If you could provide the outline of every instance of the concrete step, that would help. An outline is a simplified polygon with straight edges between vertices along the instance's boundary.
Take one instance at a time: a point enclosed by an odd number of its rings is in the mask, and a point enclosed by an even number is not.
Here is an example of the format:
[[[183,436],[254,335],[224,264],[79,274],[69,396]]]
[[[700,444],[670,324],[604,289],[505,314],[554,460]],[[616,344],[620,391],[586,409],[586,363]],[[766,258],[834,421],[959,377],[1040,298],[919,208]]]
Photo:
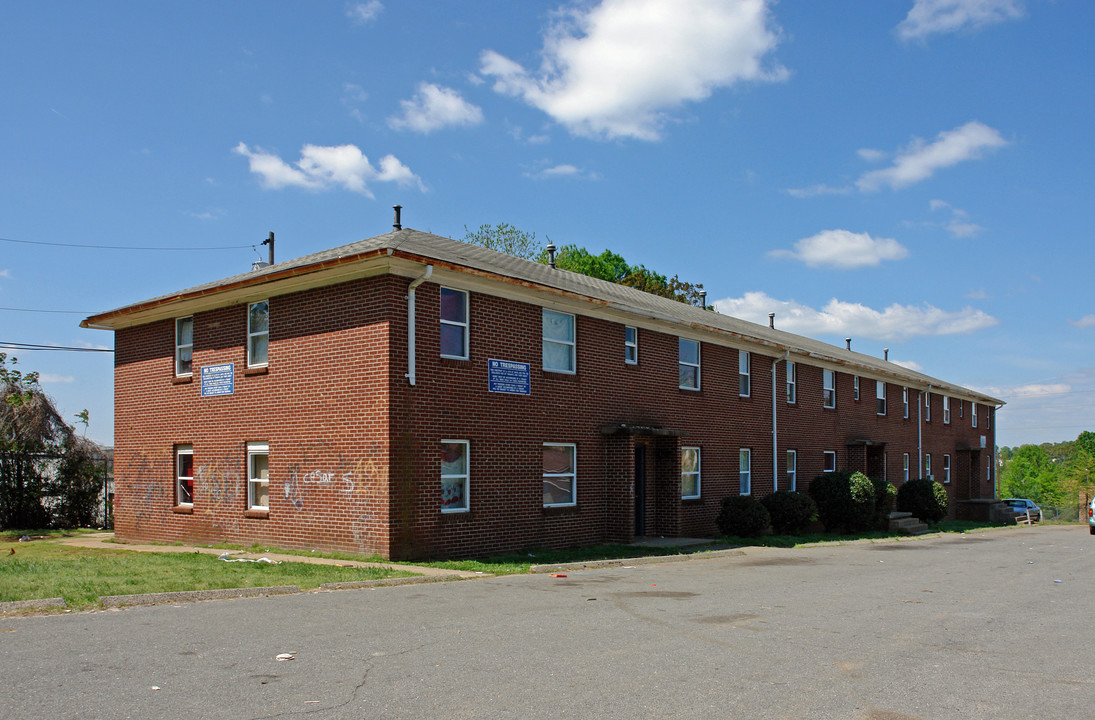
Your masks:
[[[926,533],[930,530],[927,525],[907,512],[894,512],[889,515],[889,527],[890,531],[909,535],[921,535]]]

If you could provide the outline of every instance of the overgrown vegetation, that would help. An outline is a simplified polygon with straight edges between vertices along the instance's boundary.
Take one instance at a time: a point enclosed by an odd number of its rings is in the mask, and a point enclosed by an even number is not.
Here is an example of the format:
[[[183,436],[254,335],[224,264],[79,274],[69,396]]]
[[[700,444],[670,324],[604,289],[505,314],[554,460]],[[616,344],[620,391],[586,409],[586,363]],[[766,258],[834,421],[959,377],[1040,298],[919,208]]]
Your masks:
[[[998,495],[1002,498],[1028,498],[1042,506],[1065,508],[1084,508],[1095,494],[1095,432],[1083,431],[1073,441],[997,448],[996,456],[1001,465],[998,470]]]
[[[555,267],[638,289],[651,294],[692,305],[702,305],[701,293],[703,286],[681,280],[677,275],[670,277],[639,265],[632,265],[620,255],[607,249],[597,256],[573,243],[557,249],[555,256]],[[537,242],[535,233],[528,233],[506,223],[495,225],[484,224],[474,231],[465,226],[464,242],[475,244],[512,255],[544,264],[549,263],[549,255],[546,249]]]
[[[771,526],[774,534],[800,534],[808,524],[817,518],[818,512],[817,505],[809,495],[788,490],[780,490],[769,494],[762,498],[761,502],[767,510],[771,519]]]
[[[755,537],[760,535],[769,527],[771,520],[768,510],[762,503],[750,495],[738,495],[723,498],[720,508],[720,512],[716,519],[716,524],[722,534],[728,536]]]
[[[848,533],[875,529],[880,526],[880,518],[876,508],[876,492],[874,483],[862,472],[837,471],[820,475],[810,483],[808,492],[817,505],[819,518],[828,532]]]
[[[902,484],[897,494],[897,509],[902,512],[908,512],[912,514],[923,522],[931,524],[937,523],[947,516],[949,501],[945,488],[939,483],[929,479],[914,479]]]
[[[38,373],[17,370],[17,359],[0,352],[0,528],[71,527],[94,524],[106,470],[102,451],[65,422],[38,383]],[[76,416],[86,426],[87,410]]]

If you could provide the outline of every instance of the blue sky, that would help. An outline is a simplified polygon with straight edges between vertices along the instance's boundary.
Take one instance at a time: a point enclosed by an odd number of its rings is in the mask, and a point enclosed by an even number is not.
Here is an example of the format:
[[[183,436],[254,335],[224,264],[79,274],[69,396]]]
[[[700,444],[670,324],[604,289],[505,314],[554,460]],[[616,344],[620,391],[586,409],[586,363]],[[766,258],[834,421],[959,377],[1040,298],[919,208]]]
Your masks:
[[[634,263],[704,285],[720,311],[764,323],[774,310],[778,327],[878,355],[1002,398],[998,444],[1067,440],[1095,426],[1095,305],[1091,288],[1095,125],[1095,3],[1066,0],[850,0],[846,2],[683,0],[466,3],[370,0],[366,2],[3,3],[0,14],[0,342],[110,349],[112,334],[77,327],[90,314],[244,271],[266,252],[259,244],[273,230],[282,260],[387,232],[394,204],[404,205],[404,226],[457,238],[481,224],[506,222],[555,242],[616,251]],[[113,442],[111,355],[1,348],[41,378],[67,418],[88,408],[90,438]],[[146,250],[68,247],[64,244],[176,249]]]

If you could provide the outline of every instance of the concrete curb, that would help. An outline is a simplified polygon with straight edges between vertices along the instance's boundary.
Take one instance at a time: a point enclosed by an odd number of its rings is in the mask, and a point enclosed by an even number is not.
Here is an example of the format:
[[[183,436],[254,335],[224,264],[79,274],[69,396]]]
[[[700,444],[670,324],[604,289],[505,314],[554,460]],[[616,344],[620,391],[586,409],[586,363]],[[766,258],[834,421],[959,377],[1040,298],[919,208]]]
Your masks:
[[[0,602],[0,614],[26,609],[42,609],[54,607],[67,607],[66,601],[60,597],[50,598]]]
[[[717,550],[671,555],[637,557],[551,564],[535,565],[530,568],[530,573],[537,574],[554,572],[560,570],[602,569],[606,568],[697,560],[712,559],[733,556],[742,556],[746,554],[743,549],[725,548]]]
[[[181,601],[195,601],[215,599],[237,598],[301,593],[299,586],[277,586],[191,591],[186,591],[108,596],[100,596],[99,600],[106,608],[114,608],[126,606],[149,605],[162,604]]]

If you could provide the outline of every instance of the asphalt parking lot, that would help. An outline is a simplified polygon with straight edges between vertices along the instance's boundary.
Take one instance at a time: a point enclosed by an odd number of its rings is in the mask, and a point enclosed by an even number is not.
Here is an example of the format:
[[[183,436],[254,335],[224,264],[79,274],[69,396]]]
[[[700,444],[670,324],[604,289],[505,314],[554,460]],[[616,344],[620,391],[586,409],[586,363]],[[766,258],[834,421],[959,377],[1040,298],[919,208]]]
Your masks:
[[[639,717],[848,718],[903,720],[914,718],[1090,717],[1095,699],[1095,654],[1090,651],[1092,599],[1095,595],[1095,538],[1080,525],[1027,527],[886,543],[748,550],[723,557],[544,574],[146,607],[30,618],[0,618],[5,696],[0,717],[23,718],[345,718],[635,718]]]

